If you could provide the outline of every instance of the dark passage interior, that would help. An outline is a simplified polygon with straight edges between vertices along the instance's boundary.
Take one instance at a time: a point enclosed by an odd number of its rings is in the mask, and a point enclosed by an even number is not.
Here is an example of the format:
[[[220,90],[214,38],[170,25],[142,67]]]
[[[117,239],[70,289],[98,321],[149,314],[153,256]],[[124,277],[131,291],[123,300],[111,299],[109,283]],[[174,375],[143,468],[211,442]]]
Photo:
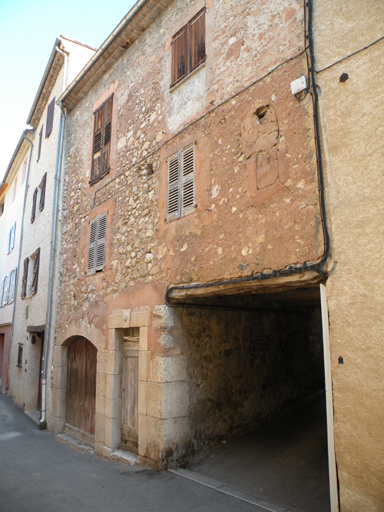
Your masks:
[[[197,308],[186,307],[178,310],[183,333],[185,350],[188,355],[188,372],[190,380],[190,396],[189,423],[194,452],[201,456],[191,460],[190,467],[204,475],[296,512],[308,511],[315,512],[329,511],[323,348],[319,290],[317,288],[269,294],[204,298]]]

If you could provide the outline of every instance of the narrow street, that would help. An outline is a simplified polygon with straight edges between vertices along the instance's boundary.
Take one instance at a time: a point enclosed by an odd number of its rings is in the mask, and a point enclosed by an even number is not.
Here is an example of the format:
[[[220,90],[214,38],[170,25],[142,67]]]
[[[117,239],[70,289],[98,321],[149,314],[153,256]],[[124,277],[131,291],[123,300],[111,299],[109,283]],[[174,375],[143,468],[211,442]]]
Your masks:
[[[108,511],[167,512],[178,512],[182,510],[208,512],[265,512],[266,508],[255,505],[197,482],[168,471],[157,471],[149,469],[123,465],[102,459],[96,456],[76,451],[67,445],[60,443],[54,435],[47,431],[40,431],[35,423],[16,406],[9,397],[0,394],[0,512],[104,512]],[[270,507],[273,512],[285,512],[281,507]]]

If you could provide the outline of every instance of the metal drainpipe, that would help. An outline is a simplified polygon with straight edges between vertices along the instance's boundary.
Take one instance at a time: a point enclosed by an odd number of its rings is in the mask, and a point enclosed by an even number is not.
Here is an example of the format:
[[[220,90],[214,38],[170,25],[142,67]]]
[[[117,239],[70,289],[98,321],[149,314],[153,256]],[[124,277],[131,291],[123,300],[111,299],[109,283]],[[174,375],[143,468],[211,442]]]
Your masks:
[[[60,107],[61,111],[59,133],[58,145],[54,181],[54,197],[52,217],[51,248],[50,252],[49,275],[48,283],[49,283],[47,302],[46,319],[44,335],[44,343],[41,376],[42,391],[40,423],[46,422],[46,396],[49,346],[49,342],[51,335],[52,311],[52,304],[55,260],[56,254],[57,220],[57,215],[61,173],[64,136],[65,118],[62,106],[60,101]],[[65,59],[63,79],[63,91],[66,87],[67,65],[68,63],[67,54],[56,48],[57,51],[63,55]]]
[[[23,206],[23,210],[21,227],[20,234],[19,250],[17,271],[16,275],[15,290],[16,295],[18,283],[20,270],[23,237],[24,219],[26,207],[27,195],[29,184],[30,169],[31,165],[34,145],[32,141],[26,136],[26,132],[24,129],[22,135],[26,141],[30,143],[31,149],[29,157],[28,168],[26,179]],[[12,321],[10,341],[8,355],[8,365],[9,367],[10,359],[11,349],[13,338],[15,321],[16,307],[16,299],[14,302],[12,317]]]

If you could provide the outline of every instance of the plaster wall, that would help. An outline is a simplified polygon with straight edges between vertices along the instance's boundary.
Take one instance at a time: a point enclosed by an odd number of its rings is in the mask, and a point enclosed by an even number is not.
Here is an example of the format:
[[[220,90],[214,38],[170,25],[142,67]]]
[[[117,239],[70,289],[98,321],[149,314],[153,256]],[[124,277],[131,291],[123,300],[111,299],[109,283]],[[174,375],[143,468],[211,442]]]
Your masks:
[[[382,156],[384,152],[384,129],[382,121],[384,113],[383,58],[384,44],[383,39],[355,55],[351,54],[383,37],[384,7],[382,2],[357,1],[347,2],[319,2],[315,1],[315,51],[318,70],[334,65],[318,74],[316,78],[321,90],[320,107],[327,176],[327,195],[332,224],[331,237],[335,264],[335,268],[327,283],[330,319],[330,336],[334,400],[336,457],[339,476],[341,512],[364,510],[378,512],[384,509],[384,474],[382,462],[384,458],[384,445],[382,431],[384,412],[381,406],[383,394],[384,366],[382,343],[384,328],[382,311],[384,307],[382,249],[384,219],[382,193],[384,186]],[[339,81],[343,73],[349,75],[346,81]]]
[[[23,163],[17,171],[14,178],[5,194],[4,212],[0,219],[2,235],[0,239],[1,260],[0,271],[0,285],[2,286],[4,277],[10,273],[14,269],[18,267],[19,252],[20,246],[20,238],[25,189],[26,173],[28,162],[28,154]],[[11,324],[14,304],[13,303],[0,307],[0,326],[6,324]],[[14,247],[8,255],[8,234],[16,221],[15,243]]]
[[[12,343],[10,366],[10,394],[19,405],[29,409],[34,408],[38,379],[31,377],[35,383],[30,382],[28,371],[28,359],[32,375],[36,373],[42,351],[31,345],[31,337],[27,332],[27,328],[33,326],[43,326],[46,321],[48,291],[50,286],[56,290],[58,274],[53,282],[49,282],[49,266],[51,247],[52,221],[54,193],[54,177],[57,164],[57,155],[59,138],[61,110],[55,103],[52,132],[46,137],[47,112],[49,104],[55,97],[56,101],[62,93],[65,84],[77,74],[95,51],[63,38],[66,53],[71,52],[67,59],[68,69],[63,66],[53,86],[45,108],[39,123],[34,130],[38,135],[43,128],[40,158],[37,160],[38,153],[39,137],[36,137],[33,152],[27,192],[26,208],[24,214],[24,229],[23,242],[21,250],[21,267],[17,293],[20,297],[22,283],[23,263],[25,258],[29,257],[40,247],[40,261],[37,293],[18,300],[15,313],[15,325]],[[39,187],[46,172],[47,174],[44,209],[40,212],[37,204],[35,221],[31,224],[31,216],[34,190]],[[24,344],[23,363],[22,368],[16,368],[17,352],[19,342]],[[58,267],[58,260],[56,256],[56,270]],[[55,311],[52,318],[55,322]],[[57,238],[59,244],[60,240],[60,234]]]

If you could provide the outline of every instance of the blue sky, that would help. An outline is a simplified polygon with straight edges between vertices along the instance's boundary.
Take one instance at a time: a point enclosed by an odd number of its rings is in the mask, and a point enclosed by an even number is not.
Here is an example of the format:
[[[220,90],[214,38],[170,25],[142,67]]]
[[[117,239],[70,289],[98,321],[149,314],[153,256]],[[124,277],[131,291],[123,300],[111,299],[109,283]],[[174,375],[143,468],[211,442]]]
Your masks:
[[[63,3],[44,0],[36,0],[32,2],[24,0],[0,0],[0,92],[2,100],[0,131],[0,182],[3,177],[23,130],[27,127],[26,120],[57,36],[64,36],[98,48],[109,35],[136,2],[136,0],[112,0],[108,2],[97,0],[67,0]]]

